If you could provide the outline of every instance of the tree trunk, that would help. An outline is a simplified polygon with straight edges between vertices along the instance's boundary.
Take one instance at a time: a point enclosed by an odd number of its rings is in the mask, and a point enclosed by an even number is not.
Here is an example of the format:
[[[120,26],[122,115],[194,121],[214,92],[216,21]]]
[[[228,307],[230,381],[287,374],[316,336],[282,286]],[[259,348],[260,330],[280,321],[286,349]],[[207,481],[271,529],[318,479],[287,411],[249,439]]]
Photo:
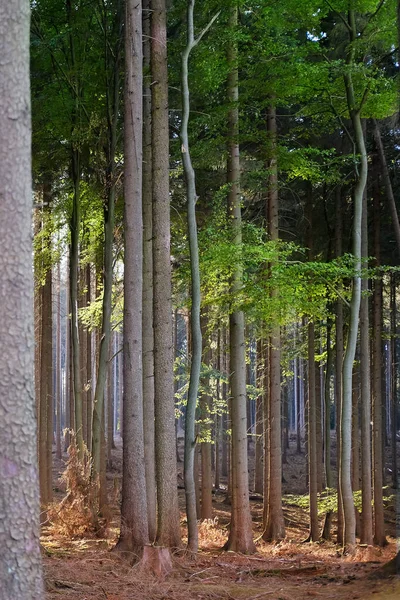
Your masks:
[[[361,418],[360,420],[361,454],[362,507],[360,539],[361,543],[371,545],[373,541],[372,528],[373,523],[372,514],[371,456],[371,392],[370,385],[371,381],[370,364],[369,323],[369,301],[367,293],[368,289],[368,279],[364,277],[361,283],[362,293],[360,311],[360,385]],[[367,195],[364,191],[363,200],[362,231],[362,260],[367,262],[368,254],[368,214]]]
[[[327,336],[326,340],[327,346],[327,358],[324,385],[325,413],[325,419],[324,423],[325,427],[324,442],[325,458],[324,456],[325,467],[326,487],[329,489],[333,487],[331,464],[331,381],[333,361],[333,349],[331,343],[332,321],[330,317],[328,317],[327,324]]]
[[[246,414],[246,376],[245,353],[245,325],[243,311],[235,310],[229,317],[230,353],[231,419],[232,445],[231,463],[232,483],[232,506],[231,525],[226,549],[244,553],[253,553],[255,549],[252,533],[252,525],[249,499]],[[228,115],[228,150],[227,179],[230,186],[228,197],[228,216],[232,224],[233,243],[240,248],[242,242],[241,221],[241,202],[239,190],[240,178],[240,168],[238,136],[239,131],[238,92],[238,52],[236,42],[232,41],[228,44],[227,56],[229,68],[227,89],[228,101],[231,105]],[[231,292],[234,297],[242,288],[242,264],[236,264],[231,283]],[[236,5],[230,9],[229,26],[233,31],[237,26],[238,10]]]
[[[398,371],[398,360],[397,341],[398,337],[397,330],[397,312],[396,289],[396,273],[391,273],[391,285],[390,289],[391,301],[390,307],[391,321],[391,407],[391,441],[392,463],[392,488],[398,489],[398,471],[397,448],[397,421],[398,411],[397,407]]]
[[[200,434],[202,441],[200,446],[201,450],[201,519],[212,519],[212,475],[211,452],[211,399],[207,391],[210,384],[208,375],[204,380],[203,384],[204,390],[201,396],[199,404],[199,415],[202,423]],[[210,367],[211,357],[211,351],[209,347],[209,341],[205,342],[208,346],[204,347],[204,340],[206,340],[207,330],[207,317],[203,316],[201,320],[201,330],[203,342],[203,362],[208,369]]]
[[[373,293],[373,361],[372,382],[373,404],[373,476],[374,498],[374,543],[381,546],[386,544],[383,503],[383,449],[382,438],[383,434],[382,413],[382,293],[382,281],[379,276],[375,281]],[[375,178],[374,193],[374,253],[377,267],[380,265],[380,213],[381,209],[379,183]],[[376,178],[377,170],[373,169]],[[374,166],[376,167],[376,160]]]
[[[61,330],[61,276],[60,261],[58,261],[56,269],[56,304],[55,308],[56,320],[56,350],[55,373],[55,384],[56,414],[56,456],[60,461],[62,457],[61,435],[62,427],[62,381],[61,358],[62,347]]]
[[[143,0],[143,46],[144,66],[143,124],[143,198],[142,206],[143,214],[143,300],[142,333],[143,359],[143,406],[145,461],[147,504],[149,538],[150,542],[155,542],[157,525],[156,516],[157,497],[156,492],[155,455],[154,411],[154,350],[153,327],[153,273],[152,240],[153,233],[152,218],[152,169],[151,124],[151,84],[150,61],[150,35],[151,31],[150,22],[150,0]]]
[[[392,222],[396,240],[398,258],[400,258],[400,224],[396,206],[396,204],[385,154],[378,123],[375,119],[373,119],[374,133],[374,137],[378,153],[381,166],[382,177],[387,199],[389,206]]]
[[[269,407],[268,456],[264,459],[269,461],[269,475],[267,483],[268,487],[268,496],[264,494],[264,502],[268,503],[268,512],[263,535],[263,539],[267,541],[278,541],[285,538],[285,528],[282,505],[282,450],[281,427],[281,383],[280,362],[281,352],[280,325],[274,323],[271,328],[271,333],[269,343],[269,378],[268,401]],[[270,241],[277,241],[279,237],[278,190],[277,145],[276,107],[269,105],[267,119],[267,131],[270,137],[270,156],[268,167],[270,172],[268,186],[268,200],[266,214]],[[274,298],[278,294],[277,290],[271,290],[271,297]]]
[[[152,95],[153,209],[153,273],[154,365],[155,405],[156,472],[158,517],[157,528],[157,543],[169,547],[179,547],[181,543],[178,505],[175,436],[175,414],[173,372],[173,351],[171,289],[170,236],[169,163],[168,94],[167,38],[166,33],[166,9],[165,0],[153,0],[152,5],[151,45]]]
[[[263,360],[263,340],[259,339],[257,342],[257,381],[256,385],[259,390],[262,390],[256,400],[256,427],[255,444],[254,491],[259,494],[263,494],[263,462],[264,458],[263,437],[263,408],[265,389],[263,386],[264,378],[264,374],[266,367]]]
[[[188,73],[188,64],[191,51],[200,40],[194,38],[194,24],[193,20],[194,0],[188,0],[187,9],[187,44],[182,54],[182,69],[181,73],[182,95],[182,123],[180,132],[182,159],[185,177],[187,200],[187,217],[191,274],[191,337],[192,353],[188,397],[185,422],[185,446],[184,469],[186,504],[186,508],[188,524],[188,546],[191,552],[198,552],[198,531],[197,526],[194,469],[194,456],[196,443],[195,426],[195,418],[200,376],[202,349],[202,333],[200,319],[200,305],[201,301],[200,288],[199,253],[198,248],[196,214],[195,209],[197,198],[195,183],[195,173],[191,162],[188,132],[188,127],[190,112],[190,99]],[[207,448],[202,443],[202,489],[201,518],[212,518],[211,475],[211,445],[207,443]]]
[[[134,0],[128,0],[126,4],[125,33],[125,107],[124,120],[125,126],[124,147],[125,163],[124,186],[124,241],[124,343],[123,464],[122,498],[121,511],[121,530],[117,550],[132,552],[140,556],[149,539],[144,458],[143,408],[142,359],[142,277],[143,255],[142,220],[142,105],[143,80],[142,27],[142,4]]]
[[[340,462],[341,450],[340,436],[341,424],[341,413],[343,389],[343,384],[342,380],[343,370],[344,343],[343,336],[343,300],[339,297],[336,304],[336,317],[335,322],[336,328],[335,341],[336,351],[335,374],[336,383],[335,387],[336,401],[336,458],[338,478],[337,492],[338,496],[337,536],[337,544],[343,544],[343,510],[341,492],[339,481]],[[335,240],[336,249],[335,253],[337,257],[342,255],[343,218],[342,201],[342,192],[340,187],[337,188],[336,199]]]
[[[117,177],[116,172],[117,131],[120,96],[120,72],[121,44],[119,38],[114,49],[110,54],[112,58],[113,72],[108,86],[107,101],[108,127],[108,134],[106,150],[106,182],[104,210],[103,286],[102,317],[101,334],[98,353],[99,357],[93,406],[92,439],[92,470],[91,477],[93,482],[98,478],[100,467],[101,425],[103,419],[105,387],[107,375],[111,328],[113,270],[113,249]],[[135,138],[131,139],[130,135],[134,136],[137,132],[133,129],[131,113],[125,112],[125,122],[128,141],[124,146],[125,158],[129,152],[130,164],[125,161],[125,179],[130,179],[138,177],[134,169],[138,169],[136,162],[139,158],[136,154]],[[130,94],[137,93],[135,77],[129,72],[132,48],[129,39],[126,47],[127,57],[126,72],[128,77],[132,77],[133,81],[129,81],[126,88],[126,102],[131,110]],[[124,189],[125,198],[130,195],[129,202],[134,204],[138,201],[134,195],[139,192],[134,188],[129,188],[129,183]],[[118,4],[116,17],[119,29],[122,16],[122,2]],[[141,317],[141,298],[136,313],[133,318]],[[142,103],[140,102],[140,118],[139,111],[134,115],[142,122]],[[108,49],[106,29],[105,31],[105,45]],[[142,134],[140,131],[140,159]],[[141,4],[140,9],[136,16],[141,15]],[[140,191],[140,210],[141,208],[141,189]],[[127,225],[132,226],[126,214],[128,220]],[[143,66],[140,62],[140,73]],[[139,75],[140,84],[143,78]],[[132,250],[138,251],[135,245]],[[105,57],[106,65],[109,57]],[[139,255],[143,256],[141,248]],[[139,378],[141,371],[136,374]],[[142,28],[140,24],[140,38]],[[130,262],[130,255],[126,259]],[[129,6],[129,11],[134,10]]]
[[[351,481],[351,440],[352,390],[352,373],[357,341],[361,295],[361,234],[363,195],[367,179],[368,164],[360,113],[362,107],[357,107],[356,103],[351,70],[355,60],[355,42],[357,35],[355,16],[354,10],[349,10],[350,41],[346,61],[348,68],[344,75],[348,108],[353,127],[357,153],[360,155],[360,159],[354,192],[353,250],[355,272],[351,297],[349,330],[343,364],[343,392],[341,418],[341,459],[339,480],[341,489],[344,519],[344,546],[350,551],[355,545],[355,513]]]
[[[315,342],[314,323],[310,321],[308,327],[308,363],[309,367],[308,376],[308,458],[309,468],[310,522],[310,537],[311,541],[317,541],[319,537],[318,510],[317,502],[318,484],[317,461],[316,408],[316,396],[315,381],[316,377],[315,368]]]
[[[2,600],[36,600],[44,597],[40,560],[39,539],[39,488],[38,484],[34,384],[34,339],[32,241],[31,121],[30,116],[29,61],[29,3],[24,0],[11,0],[1,6],[2,21],[0,81],[0,236],[2,247],[0,255],[0,296],[3,300],[0,318],[0,347],[1,363],[0,394],[0,434],[1,462],[0,490],[1,508],[0,531],[0,592]]]

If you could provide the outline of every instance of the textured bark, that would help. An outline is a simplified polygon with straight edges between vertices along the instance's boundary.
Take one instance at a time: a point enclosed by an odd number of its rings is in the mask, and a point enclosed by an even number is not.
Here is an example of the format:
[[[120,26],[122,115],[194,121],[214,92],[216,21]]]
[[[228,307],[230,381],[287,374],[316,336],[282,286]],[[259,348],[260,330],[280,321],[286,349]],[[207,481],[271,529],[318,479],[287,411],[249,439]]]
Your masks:
[[[136,0],[129,0],[126,4],[125,35],[125,125],[124,148],[125,163],[124,184],[124,227],[125,237],[124,254],[125,258],[124,271],[124,343],[123,464],[123,471],[120,537],[116,549],[141,554],[149,539],[144,458],[142,358],[142,277],[143,255],[142,220],[142,92],[143,88],[142,21],[142,5]]]
[[[157,543],[169,547],[179,547],[181,543],[178,505],[175,436],[175,415],[173,369],[173,353],[170,244],[169,158],[168,98],[167,40],[166,35],[166,9],[165,0],[152,0],[151,46],[152,94],[153,210],[153,279],[154,359],[155,409],[156,467],[158,519],[157,526]]]
[[[151,130],[151,84],[150,61],[150,0],[143,0],[143,47],[144,85],[143,108],[143,196],[142,200],[143,220],[143,301],[142,334],[143,364],[143,403],[145,462],[149,538],[151,542],[155,541],[157,524],[156,517],[156,505],[157,501],[156,492],[154,415],[154,349],[153,326],[153,269],[152,246],[152,164]]]
[[[255,551],[255,547],[252,535],[252,525],[250,509],[248,483],[247,433],[246,418],[246,376],[245,353],[245,325],[243,312],[237,310],[229,315],[230,353],[230,369],[231,405],[232,457],[231,462],[232,484],[232,507],[231,526],[227,543],[225,549],[246,553],[251,553]],[[239,130],[238,95],[238,54],[236,42],[231,41],[228,46],[227,56],[229,68],[227,94],[231,107],[228,114],[228,152],[227,179],[230,186],[228,197],[228,216],[232,223],[233,243],[240,247],[242,242],[241,223],[241,212],[239,186],[240,182],[240,168],[238,134]],[[242,287],[242,269],[240,263],[235,269],[231,284],[231,294],[236,295]],[[229,25],[232,30],[237,26],[238,13],[236,5],[230,9]]]
[[[254,490],[256,493],[263,494],[263,462],[264,458],[263,439],[263,407],[265,390],[263,384],[264,371],[266,367],[263,360],[263,340],[261,339],[257,341],[257,381],[256,385],[261,391],[256,400],[256,415],[255,456],[254,479]]]
[[[62,344],[61,335],[61,275],[60,262],[58,262],[56,269],[56,279],[55,283],[56,291],[56,304],[55,308],[56,324],[56,337],[55,376],[55,394],[56,428],[55,437],[56,435],[56,455],[58,459],[62,458],[61,432],[62,430],[62,382],[61,359]]]
[[[391,273],[390,295],[391,301],[390,305],[391,323],[391,409],[391,441],[392,463],[392,488],[398,489],[398,475],[397,444],[397,424],[398,410],[397,406],[398,402],[397,394],[398,384],[398,358],[397,341],[398,337],[397,328],[397,313],[396,290],[396,273]]]
[[[200,445],[201,455],[201,519],[212,519],[212,475],[211,452],[211,423],[210,419],[211,399],[205,390],[200,398],[199,405],[199,416],[202,423],[200,435],[203,440]],[[204,343],[207,338],[207,317],[203,315],[201,319],[201,331],[203,342],[203,362],[209,369],[211,360],[211,352],[208,341]],[[203,382],[203,386],[206,391],[210,384],[209,377],[205,377]]]
[[[264,502],[268,501],[268,514],[263,537],[266,541],[278,541],[285,538],[285,528],[282,505],[282,450],[281,427],[281,387],[280,356],[281,352],[280,325],[274,324],[271,329],[271,334],[269,344],[269,387],[268,392],[269,416],[269,433],[268,456],[264,459],[269,461],[268,496],[264,494]],[[279,239],[278,191],[277,144],[276,109],[271,105],[268,109],[267,124],[267,131],[270,137],[271,152],[268,166],[269,170],[267,215],[268,231],[271,242]],[[277,290],[272,290],[271,294],[272,298],[278,294]]]
[[[342,381],[344,348],[343,329],[343,303],[340,297],[336,304],[336,317],[335,321],[336,329],[335,339],[336,351],[335,376],[336,382],[335,388],[336,400],[336,437],[337,447],[336,456],[338,471],[339,473],[340,466],[341,448],[340,441],[341,413],[343,386]],[[335,245],[335,253],[337,257],[342,256],[343,215],[342,206],[342,197],[341,188],[338,186],[336,194]],[[337,491],[338,495],[337,539],[338,544],[343,544],[343,512],[340,485],[338,481]]]
[[[362,506],[360,539],[361,543],[371,545],[373,541],[372,528],[373,524],[372,515],[372,491],[371,468],[371,386],[370,359],[369,328],[369,299],[367,294],[368,288],[368,279],[363,278],[361,284],[362,293],[360,311],[360,401],[361,405],[360,418],[361,456]],[[368,256],[368,223],[367,196],[364,192],[363,201],[362,230],[362,260],[366,260]]]
[[[378,278],[374,282],[373,299],[373,338],[372,342],[373,356],[372,386],[373,402],[373,484],[374,506],[374,543],[383,547],[387,543],[385,535],[383,500],[383,450],[382,439],[383,435],[382,412],[382,310],[382,280]],[[378,182],[375,178],[374,193],[374,253],[377,265],[380,266],[380,192]],[[377,179],[377,171],[374,170],[375,175]],[[374,166],[376,170],[376,160]]]
[[[400,223],[398,215],[392,186],[381,136],[379,126],[376,120],[373,120],[374,132],[374,137],[378,153],[381,166],[382,177],[387,199],[389,206],[391,218],[396,240],[398,258],[400,258]]]
[[[120,82],[119,78],[121,57],[121,45],[118,37],[112,52],[105,57],[106,65],[112,59],[112,74],[109,78],[107,96],[108,132],[106,151],[106,179],[104,206],[104,225],[103,276],[103,291],[101,335],[99,345],[99,353],[95,392],[93,402],[92,443],[92,480],[96,481],[99,473],[100,465],[101,426],[103,417],[105,388],[107,375],[111,329],[113,266],[113,249],[117,176],[116,171],[117,130],[119,112],[120,94]],[[124,148],[125,154],[130,152],[130,160],[135,161],[137,157],[129,141],[132,130],[131,120],[136,117],[142,123],[142,105],[140,101],[140,112],[133,117],[125,111],[125,136],[129,139]],[[121,26],[121,18],[122,2],[117,5],[116,23],[119,33]],[[137,177],[131,171],[138,166],[133,162],[125,170],[125,178]],[[135,93],[129,86],[126,97],[126,101],[130,110],[130,94]],[[130,60],[129,52],[134,52],[129,42],[126,49],[128,56],[126,60]],[[125,197],[132,193],[127,185],[124,189]],[[105,45],[108,49],[107,33],[105,29]],[[127,69],[127,78],[131,77],[131,73]],[[138,251],[135,247],[129,251]],[[140,24],[140,38],[142,28]],[[129,80],[128,85],[133,85]],[[143,254],[140,248],[140,256]],[[140,131],[140,142],[142,136]],[[141,311],[136,316],[141,315]]]
[[[38,480],[34,388],[34,324],[33,305],[32,234],[31,131],[29,77],[29,2],[22,0],[10,0],[0,6],[0,50],[2,58],[0,68],[0,221],[0,295],[2,308],[0,315],[0,505],[0,595],[3,600],[36,600],[44,597],[41,573],[38,532],[39,514],[39,489]]]
[[[324,386],[325,413],[324,428],[324,459],[325,469],[326,487],[331,489],[333,485],[331,465],[331,396],[330,392],[333,361],[333,348],[331,344],[331,340],[332,322],[331,318],[328,318],[327,323],[327,360],[325,373]]]
[[[317,541],[319,537],[318,510],[317,502],[318,484],[317,461],[316,402],[316,396],[315,381],[316,377],[315,358],[315,342],[314,323],[310,322],[308,326],[308,363],[309,367],[308,376],[308,458],[309,468],[310,524],[310,537],[311,541]]]

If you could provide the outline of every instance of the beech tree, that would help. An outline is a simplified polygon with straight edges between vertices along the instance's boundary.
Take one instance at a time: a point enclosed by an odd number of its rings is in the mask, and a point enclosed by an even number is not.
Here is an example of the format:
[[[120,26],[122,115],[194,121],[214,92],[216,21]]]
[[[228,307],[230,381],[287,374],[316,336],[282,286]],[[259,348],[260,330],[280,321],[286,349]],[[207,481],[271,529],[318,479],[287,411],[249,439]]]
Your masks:
[[[25,0],[13,0],[1,6],[0,12],[2,27],[0,46],[3,59],[0,68],[0,164],[1,262],[0,291],[3,302],[0,320],[0,351],[1,355],[0,410],[0,502],[2,517],[0,521],[0,583],[1,595],[4,600],[33,600],[44,597],[39,542],[39,493],[37,461],[33,366],[34,362],[34,324],[33,305],[32,242],[31,120],[30,107],[29,56],[29,38],[30,6]]]

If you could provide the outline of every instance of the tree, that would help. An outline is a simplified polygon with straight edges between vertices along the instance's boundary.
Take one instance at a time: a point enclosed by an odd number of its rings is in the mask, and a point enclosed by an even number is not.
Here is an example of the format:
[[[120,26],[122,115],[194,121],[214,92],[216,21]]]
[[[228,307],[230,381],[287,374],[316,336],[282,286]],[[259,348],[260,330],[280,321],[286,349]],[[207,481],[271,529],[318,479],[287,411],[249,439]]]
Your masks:
[[[123,477],[120,539],[115,549],[133,552],[140,555],[149,540],[144,457],[142,363],[142,277],[143,255],[142,220],[142,110],[143,68],[142,33],[142,3],[133,0],[126,3],[125,35],[125,67],[126,71],[125,92],[125,133],[124,142],[125,164],[124,187],[125,206],[124,212],[125,248],[124,277],[124,360],[123,443]]]
[[[1,466],[0,489],[0,502],[2,517],[0,521],[0,587],[3,600],[35,600],[44,596],[42,579],[38,532],[39,516],[39,488],[38,483],[33,369],[34,363],[34,334],[31,223],[32,205],[30,89],[29,80],[29,28],[30,14],[29,3],[24,0],[13,0],[2,6],[1,15],[3,30],[1,42],[2,62],[0,68],[0,170],[1,256],[0,294],[3,300],[0,322],[0,346],[2,374],[0,384],[0,462]]]
[[[246,386],[245,343],[244,337],[245,333],[244,312],[239,310],[234,310],[229,317],[230,349],[230,375],[231,397],[232,457],[231,462],[232,484],[232,508],[231,525],[226,549],[246,553],[251,553],[255,551],[255,547],[252,535],[252,526],[250,510],[248,486],[247,459]],[[240,164],[238,136],[239,130],[238,91],[238,55],[236,43],[233,39],[229,44],[227,53],[229,70],[227,89],[228,100],[230,104],[228,116],[228,152],[227,179],[230,187],[228,195],[228,215],[231,220],[233,242],[239,249],[242,243],[241,220],[241,209],[239,189],[240,181]],[[231,292],[234,296],[242,287],[242,269],[240,262],[235,268],[231,284]],[[238,12],[237,5],[230,8],[229,25],[232,30],[237,26]]]
[[[169,158],[168,95],[167,41],[166,30],[166,9],[165,0],[152,0],[151,47],[152,97],[152,147],[153,169],[152,173],[153,191],[153,295],[155,421],[157,502],[158,512],[157,535],[157,543],[169,547],[179,547],[181,543],[179,521],[175,440],[175,414],[173,372],[173,353],[171,285],[170,238]]]
[[[197,552],[198,546],[198,538],[194,470],[194,462],[196,442],[195,425],[195,418],[200,376],[202,349],[202,334],[200,320],[200,307],[201,301],[198,245],[196,215],[195,210],[197,198],[195,184],[195,173],[191,161],[189,144],[188,127],[190,112],[190,99],[188,65],[190,53],[213,23],[215,17],[196,39],[194,35],[194,0],[188,0],[187,11],[187,44],[182,54],[182,121],[180,135],[182,143],[181,150],[186,183],[188,232],[190,253],[192,301],[191,308],[191,327],[192,355],[185,423],[185,448],[184,471],[187,519],[188,521],[188,546],[191,552]]]

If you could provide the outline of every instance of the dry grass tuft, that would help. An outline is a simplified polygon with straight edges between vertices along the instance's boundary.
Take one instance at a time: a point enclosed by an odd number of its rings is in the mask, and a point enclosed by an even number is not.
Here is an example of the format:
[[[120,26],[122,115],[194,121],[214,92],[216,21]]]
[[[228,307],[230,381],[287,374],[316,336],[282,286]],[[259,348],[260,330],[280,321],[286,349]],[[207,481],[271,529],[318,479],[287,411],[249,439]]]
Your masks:
[[[64,482],[66,486],[66,495],[60,503],[53,503],[48,508],[48,519],[50,523],[48,531],[51,535],[75,539],[90,536],[105,537],[110,516],[104,510],[100,511],[98,504],[98,488],[96,483],[92,481],[90,477],[92,463],[90,454],[85,446],[83,461],[79,457],[75,436],[71,431],[71,444],[68,450],[69,457],[65,470],[60,477],[60,482]]]
[[[226,529],[221,527],[218,520],[218,516],[213,519],[207,519],[200,522],[198,527],[199,537],[199,547],[204,550],[209,550],[217,548],[221,549],[227,540],[227,533]]]

